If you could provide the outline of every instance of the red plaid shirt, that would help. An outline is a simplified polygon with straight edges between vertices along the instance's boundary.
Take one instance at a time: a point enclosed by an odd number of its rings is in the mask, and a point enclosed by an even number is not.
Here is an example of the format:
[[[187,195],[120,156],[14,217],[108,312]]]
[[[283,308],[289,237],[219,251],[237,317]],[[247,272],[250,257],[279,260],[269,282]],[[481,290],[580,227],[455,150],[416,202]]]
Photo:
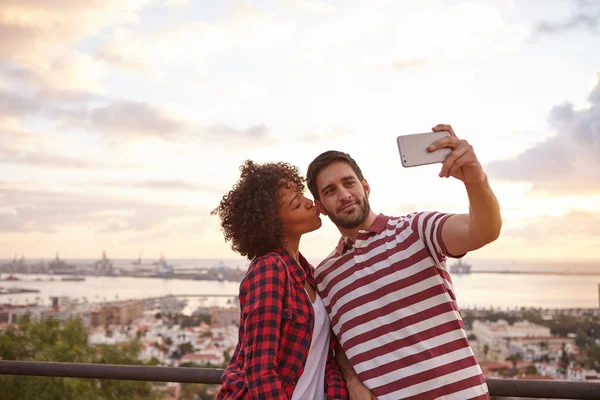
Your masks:
[[[285,250],[281,249],[253,260],[246,275],[241,284],[239,297],[241,313],[238,343],[231,360],[222,377],[222,386],[216,399],[290,399],[299,378],[304,370],[311,342],[314,324],[314,311],[309,297],[304,288],[306,280],[315,286],[311,265],[300,254],[300,264]],[[326,365],[325,380],[325,388],[328,400],[348,398],[346,387],[333,354],[335,336],[331,334],[330,347]]]

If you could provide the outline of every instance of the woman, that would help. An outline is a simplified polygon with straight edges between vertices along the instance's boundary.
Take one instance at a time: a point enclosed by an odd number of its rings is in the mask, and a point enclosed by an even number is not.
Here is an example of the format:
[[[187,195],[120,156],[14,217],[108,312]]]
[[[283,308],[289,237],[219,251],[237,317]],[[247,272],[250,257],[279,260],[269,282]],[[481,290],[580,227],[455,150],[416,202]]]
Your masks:
[[[216,399],[316,399],[348,399],[346,388],[333,354],[333,347],[328,316],[323,304],[315,290],[312,267],[298,251],[301,235],[321,228],[321,221],[314,203],[303,196],[304,184],[297,168],[284,162],[261,164],[247,161],[242,165],[240,179],[212,213],[219,215],[226,242],[230,241],[233,250],[252,260],[247,273],[241,283],[239,296],[241,312],[238,343],[228,366],[222,377],[222,386]]]

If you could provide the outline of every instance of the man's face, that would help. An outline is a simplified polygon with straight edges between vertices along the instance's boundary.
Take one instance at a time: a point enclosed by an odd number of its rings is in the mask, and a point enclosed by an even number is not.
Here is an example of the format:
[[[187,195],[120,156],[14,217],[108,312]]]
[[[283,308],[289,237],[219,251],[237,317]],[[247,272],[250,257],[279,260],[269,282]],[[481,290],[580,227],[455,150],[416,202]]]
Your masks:
[[[368,200],[368,196],[370,189],[366,180],[360,181],[349,164],[340,161],[331,164],[320,171],[317,176],[316,181],[320,199],[321,200],[316,202],[321,212],[329,216],[332,222],[342,229],[353,229],[361,225],[365,220],[369,214],[370,208]]]

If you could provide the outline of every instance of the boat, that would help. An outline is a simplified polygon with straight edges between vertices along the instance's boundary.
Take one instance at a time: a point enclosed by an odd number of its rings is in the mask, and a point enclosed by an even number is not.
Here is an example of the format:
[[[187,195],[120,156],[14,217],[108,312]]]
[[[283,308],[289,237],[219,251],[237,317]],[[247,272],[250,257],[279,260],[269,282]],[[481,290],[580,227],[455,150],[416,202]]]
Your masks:
[[[455,274],[470,274],[471,272],[471,264],[466,263],[461,260],[463,259],[459,259],[458,262],[450,266],[449,269],[450,273]]]
[[[61,281],[84,281],[87,279],[84,277],[74,276],[72,277],[65,277],[61,278]]]

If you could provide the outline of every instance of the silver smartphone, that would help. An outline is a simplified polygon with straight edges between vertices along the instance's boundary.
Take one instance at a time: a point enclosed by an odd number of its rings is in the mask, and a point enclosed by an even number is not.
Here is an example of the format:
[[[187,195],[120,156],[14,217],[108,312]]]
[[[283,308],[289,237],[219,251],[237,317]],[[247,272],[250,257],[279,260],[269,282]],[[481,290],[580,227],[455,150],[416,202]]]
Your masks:
[[[426,149],[437,140],[450,135],[449,131],[440,131],[438,132],[431,132],[415,134],[403,135],[397,137],[397,142],[402,164],[405,167],[411,167],[439,163],[443,163],[452,150],[451,148],[444,148],[431,152]]]

